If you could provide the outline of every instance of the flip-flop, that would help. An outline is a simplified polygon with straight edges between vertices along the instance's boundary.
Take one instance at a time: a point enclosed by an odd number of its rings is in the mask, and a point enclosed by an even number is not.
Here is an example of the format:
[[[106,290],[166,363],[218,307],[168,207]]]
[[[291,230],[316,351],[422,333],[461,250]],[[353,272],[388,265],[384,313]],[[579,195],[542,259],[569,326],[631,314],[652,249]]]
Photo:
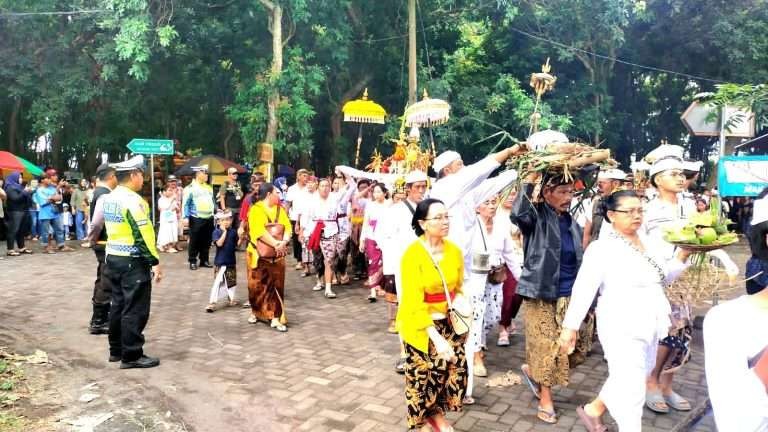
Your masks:
[[[540,388],[539,384],[534,381],[528,374],[528,364],[523,364],[520,369],[522,373],[523,378],[531,391],[537,399],[540,399]]]
[[[549,424],[556,424],[558,420],[557,414],[554,409],[550,410],[545,409],[538,405],[537,412],[537,418],[543,422]]]
[[[583,406],[581,406],[576,409],[577,414],[583,425],[584,425],[588,432],[607,432],[608,430],[606,426],[601,421],[600,417],[595,417],[588,415],[585,411]]]
[[[464,396],[464,398],[462,400],[462,404],[465,405],[471,405],[475,404],[475,399],[471,396]]]
[[[660,391],[656,390],[657,391],[648,391],[646,394],[646,407],[652,411],[660,414],[664,414],[669,413],[669,407],[666,402]],[[663,408],[659,407],[663,405]]]
[[[17,256],[21,255],[20,253],[14,250],[7,252],[7,256]]]
[[[692,408],[689,401],[684,398],[675,392],[673,391],[668,395],[664,395],[663,398],[667,405],[672,408],[678,411],[690,411]]]
[[[510,333],[506,332],[504,333],[500,333],[498,337],[497,344],[497,346],[503,347],[510,346],[509,334]]]

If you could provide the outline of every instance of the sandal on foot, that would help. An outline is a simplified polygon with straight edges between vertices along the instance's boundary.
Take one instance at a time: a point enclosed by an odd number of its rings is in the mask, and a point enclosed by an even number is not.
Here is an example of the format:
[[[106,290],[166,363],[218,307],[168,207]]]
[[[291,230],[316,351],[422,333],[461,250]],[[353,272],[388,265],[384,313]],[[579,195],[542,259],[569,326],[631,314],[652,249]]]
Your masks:
[[[388,333],[393,334],[397,334],[398,332],[396,326],[395,320],[390,320],[389,327],[388,325],[387,331]]]
[[[669,407],[666,402],[659,389],[655,391],[648,391],[646,394],[646,407],[652,411],[660,414],[664,414],[669,413]]]
[[[23,254],[33,254],[34,252],[32,250],[28,249],[24,248],[26,249],[21,250],[20,252]]]
[[[523,364],[521,367],[522,376],[529,388],[537,399],[540,399],[540,385],[531,378],[529,374],[529,368],[527,364]]]
[[[664,395],[663,398],[666,403],[669,407],[678,411],[689,411],[692,409],[689,401],[684,398],[675,392],[673,391],[668,395]]]
[[[430,417],[430,418],[427,419],[427,422],[430,426],[435,432],[454,432],[454,428],[450,425],[443,428],[439,427],[437,423],[434,419]]]
[[[607,428],[602,422],[600,417],[594,417],[587,414],[583,406],[579,406],[576,410],[578,417],[587,430],[589,432],[607,432]]]
[[[208,304],[210,305],[206,306],[205,311],[208,313],[213,313],[215,310],[215,305],[213,304]]]
[[[498,338],[497,342],[497,346],[504,347],[509,346],[510,344],[509,337],[509,333],[505,331],[506,332],[500,332]]]
[[[475,404],[475,399],[471,396],[464,396],[464,398],[462,400],[462,404],[465,405],[471,405]]]
[[[287,327],[278,320],[272,320],[270,324],[270,327],[280,332],[287,332]]]
[[[473,375],[476,377],[487,377],[487,370],[484,364],[476,364],[478,365],[474,365],[473,371]]]
[[[12,250],[7,252],[7,256],[17,256],[21,255],[18,251]]]
[[[556,424],[558,420],[557,414],[554,409],[550,410],[545,409],[538,405],[537,412],[537,418],[543,422],[550,424]]]

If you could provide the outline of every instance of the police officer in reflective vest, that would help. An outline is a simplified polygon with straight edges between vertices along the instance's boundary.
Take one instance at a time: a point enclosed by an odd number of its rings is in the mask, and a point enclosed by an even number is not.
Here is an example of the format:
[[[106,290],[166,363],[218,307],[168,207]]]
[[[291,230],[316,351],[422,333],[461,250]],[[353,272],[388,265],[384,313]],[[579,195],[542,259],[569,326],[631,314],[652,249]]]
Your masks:
[[[152,281],[159,282],[162,277],[154,229],[149,217],[149,205],[137,192],[141,191],[144,181],[144,158],[139,155],[125,162],[114,164],[119,185],[111,192],[102,198],[103,202],[104,222],[107,233],[106,262],[103,276],[109,280],[113,287],[110,320],[109,336],[110,362],[121,361],[120,369],[135,368],[147,368],[159,365],[159,359],[146,356],[143,351],[144,340],[143,331],[149,319]]]
[[[209,251],[213,230],[213,217],[215,208],[213,190],[208,183],[208,165],[191,167],[195,173],[195,177],[191,183],[184,188],[182,206],[183,218],[188,221],[189,233],[188,258],[190,270],[197,270],[198,266],[211,268],[209,261]]]

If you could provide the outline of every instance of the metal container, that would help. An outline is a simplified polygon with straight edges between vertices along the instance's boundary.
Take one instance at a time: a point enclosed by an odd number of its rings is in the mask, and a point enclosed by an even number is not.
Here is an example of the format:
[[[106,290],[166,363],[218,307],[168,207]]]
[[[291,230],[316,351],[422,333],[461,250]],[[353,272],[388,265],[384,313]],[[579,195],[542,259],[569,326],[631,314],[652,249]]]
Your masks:
[[[471,271],[474,273],[487,273],[491,270],[490,259],[490,254],[487,252],[473,252],[472,256],[471,265]]]

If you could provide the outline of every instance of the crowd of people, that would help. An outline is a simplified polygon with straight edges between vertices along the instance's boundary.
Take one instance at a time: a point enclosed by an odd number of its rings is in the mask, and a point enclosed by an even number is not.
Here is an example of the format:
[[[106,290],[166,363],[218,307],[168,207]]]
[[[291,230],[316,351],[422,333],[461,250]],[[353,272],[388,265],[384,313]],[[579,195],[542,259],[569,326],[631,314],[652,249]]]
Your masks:
[[[45,253],[68,252],[75,250],[65,243],[69,240],[79,240],[84,248],[90,245],[84,242],[86,236],[90,202],[92,201],[95,184],[94,180],[85,179],[75,180],[71,183],[65,179],[60,179],[57,170],[48,167],[42,176],[35,178],[24,178],[20,172],[12,172],[6,177],[0,180],[0,200],[3,204],[4,210],[0,210],[0,239],[6,240],[8,248],[6,254],[11,257],[33,253],[26,243],[39,241]]]
[[[652,153],[648,187],[617,168],[600,171],[593,191],[580,189],[580,178],[535,172],[520,180],[512,169],[493,175],[506,161],[528,150],[516,144],[466,167],[460,154],[447,150],[432,161],[436,179],[417,169],[395,177],[340,167],[327,179],[302,168],[289,188],[284,177],[269,183],[262,173],[253,173],[247,187],[239,182],[237,169],[227,170],[227,179],[216,189],[209,184],[208,166],[194,167],[194,179],[184,187],[171,176],[157,199],[159,226],[156,237],[148,205],[139,194],[145,179],[143,158],[99,166],[93,187],[87,181],[69,195],[75,223],[85,225],[81,237],[93,248],[97,262],[90,333],[109,334],[109,359],[124,368],[155,367],[160,361],[143,353],[143,331],[149,316],[152,283],[163,278],[160,253],[177,253],[184,230],[188,230],[187,254],[190,271],[211,267],[213,280],[206,312],[237,305],[237,251],[245,251],[248,323],[264,323],[279,333],[289,331],[285,281],[289,254],[309,287],[331,301],[338,296],[334,288],[361,279],[366,289],[360,301],[387,301],[387,316],[382,318],[382,331],[397,334],[401,344],[394,370],[404,374],[408,429],[452,431],[445,413],[473,403],[475,378],[489,376],[485,358],[492,332],[498,332],[495,346],[509,346],[519,313],[524,328],[525,362],[518,366],[524,381],[538,401],[536,416],[542,423],[555,424],[560,420],[554,394],[569,383],[571,371],[585,360],[599,339],[609,371],[599,395],[575,411],[588,431],[606,431],[602,416],[608,410],[621,431],[641,431],[643,407],[658,413],[692,410],[691,403],[674,390],[676,372],[688,363],[693,335],[691,307],[684,298],[668,298],[664,289],[690,268],[690,251],[663,241],[663,227],[708,210],[714,191],[695,190],[701,165],[684,161],[682,148],[665,145]],[[753,331],[768,320],[768,197],[759,196],[751,211],[740,199],[722,208],[747,235],[753,254],[747,266],[749,296],[713,308],[705,322],[707,380],[719,430],[768,431],[768,332]],[[48,170],[33,194],[14,174],[6,178],[5,191],[7,229],[23,254],[25,236],[17,234],[34,201],[44,243],[66,248],[61,236],[63,193],[55,172]],[[722,250],[709,252],[733,277],[740,271]]]

